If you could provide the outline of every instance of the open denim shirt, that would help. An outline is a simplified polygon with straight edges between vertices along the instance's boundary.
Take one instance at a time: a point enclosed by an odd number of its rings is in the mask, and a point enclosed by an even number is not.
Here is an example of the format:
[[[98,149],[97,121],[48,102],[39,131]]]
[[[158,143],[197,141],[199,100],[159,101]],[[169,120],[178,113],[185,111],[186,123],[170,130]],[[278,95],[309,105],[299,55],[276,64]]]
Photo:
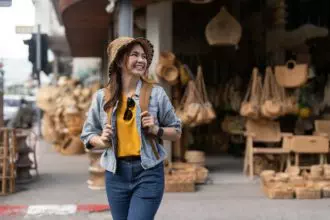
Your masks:
[[[152,90],[148,108],[150,114],[156,117],[155,123],[161,127],[174,127],[181,134],[181,120],[176,116],[175,111],[167,95],[162,87],[154,85]],[[85,122],[83,128],[80,138],[86,146],[90,145],[89,141],[94,136],[101,135],[103,129],[108,122],[107,114],[104,110],[104,93],[102,89],[97,91],[94,97]],[[136,104],[136,121],[141,142],[140,150],[141,154],[141,164],[144,169],[152,168],[161,162],[166,158],[166,152],[163,146],[159,142],[155,143],[161,159],[157,160],[150,144],[142,131],[141,118],[140,116],[141,110],[139,103],[139,96],[142,85],[142,81],[140,80],[137,85],[136,91],[133,97]],[[117,139],[116,112],[118,105],[118,100],[113,109],[111,117],[111,125],[113,130],[113,134],[111,140],[111,145],[102,154],[100,163],[103,168],[115,174],[117,165],[116,156],[116,150],[118,141]]]

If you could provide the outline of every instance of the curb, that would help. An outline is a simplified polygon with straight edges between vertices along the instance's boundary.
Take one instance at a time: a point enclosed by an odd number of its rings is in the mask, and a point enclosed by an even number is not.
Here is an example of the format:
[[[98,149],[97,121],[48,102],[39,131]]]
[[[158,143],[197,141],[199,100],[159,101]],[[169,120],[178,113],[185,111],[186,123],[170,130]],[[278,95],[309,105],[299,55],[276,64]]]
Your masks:
[[[44,215],[70,215],[75,214],[79,212],[102,212],[110,210],[109,206],[108,205],[98,204],[85,204],[81,205],[71,204],[61,204],[63,205],[55,204],[48,204],[46,205],[26,205],[28,206],[21,205],[23,206],[17,205],[0,205],[0,217],[3,216],[12,216],[19,215],[32,216],[39,215],[37,216]]]

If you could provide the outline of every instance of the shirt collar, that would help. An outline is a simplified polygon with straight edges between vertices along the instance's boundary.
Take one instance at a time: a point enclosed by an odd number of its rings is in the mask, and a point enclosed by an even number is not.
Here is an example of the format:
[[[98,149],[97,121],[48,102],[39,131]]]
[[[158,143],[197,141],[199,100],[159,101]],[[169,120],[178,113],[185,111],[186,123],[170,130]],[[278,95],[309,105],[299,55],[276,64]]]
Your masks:
[[[139,97],[142,85],[142,81],[140,78],[139,81],[138,81],[135,93],[136,98],[137,97]]]

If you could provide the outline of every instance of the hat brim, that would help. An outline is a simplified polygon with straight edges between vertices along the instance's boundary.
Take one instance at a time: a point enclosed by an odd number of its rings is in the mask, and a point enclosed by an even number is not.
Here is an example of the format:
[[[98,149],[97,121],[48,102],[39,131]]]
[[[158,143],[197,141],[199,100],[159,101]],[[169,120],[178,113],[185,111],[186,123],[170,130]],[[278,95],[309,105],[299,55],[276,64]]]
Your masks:
[[[110,75],[112,73],[114,64],[117,60],[120,54],[121,54],[130,46],[134,44],[140,44],[144,50],[145,53],[147,58],[147,68],[149,68],[152,62],[153,57],[154,55],[154,51],[153,46],[150,41],[145,38],[139,37],[140,38],[136,38],[128,42],[120,47],[117,52],[115,58],[114,58],[109,66],[109,71]]]

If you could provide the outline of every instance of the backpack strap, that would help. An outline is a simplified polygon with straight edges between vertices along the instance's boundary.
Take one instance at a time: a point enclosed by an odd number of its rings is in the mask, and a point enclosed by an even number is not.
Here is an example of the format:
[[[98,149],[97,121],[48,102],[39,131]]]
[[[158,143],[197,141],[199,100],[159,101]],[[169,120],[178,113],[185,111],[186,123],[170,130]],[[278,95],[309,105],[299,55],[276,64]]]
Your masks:
[[[111,95],[109,89],[107,88],[103,88],[104,94],[104,100],[109,100],[111,96],[109,95]],[[106,111],[108,118],[108,122],[111,126],[111,118],[113,110],[113,108],[111,107]]]
[[[147,82],[143,81],[142,86],[140,91],[140,95],[139,99],[140,107],[142,112],[147,111],[148,111],[148,108],[151,94],[153,86],[152,84]],[[156,147],[155,137],[149,134],[145,133],[146,136],[152,147],[152,150],[157,160],[160,159],[160,156],[158,151]]]

